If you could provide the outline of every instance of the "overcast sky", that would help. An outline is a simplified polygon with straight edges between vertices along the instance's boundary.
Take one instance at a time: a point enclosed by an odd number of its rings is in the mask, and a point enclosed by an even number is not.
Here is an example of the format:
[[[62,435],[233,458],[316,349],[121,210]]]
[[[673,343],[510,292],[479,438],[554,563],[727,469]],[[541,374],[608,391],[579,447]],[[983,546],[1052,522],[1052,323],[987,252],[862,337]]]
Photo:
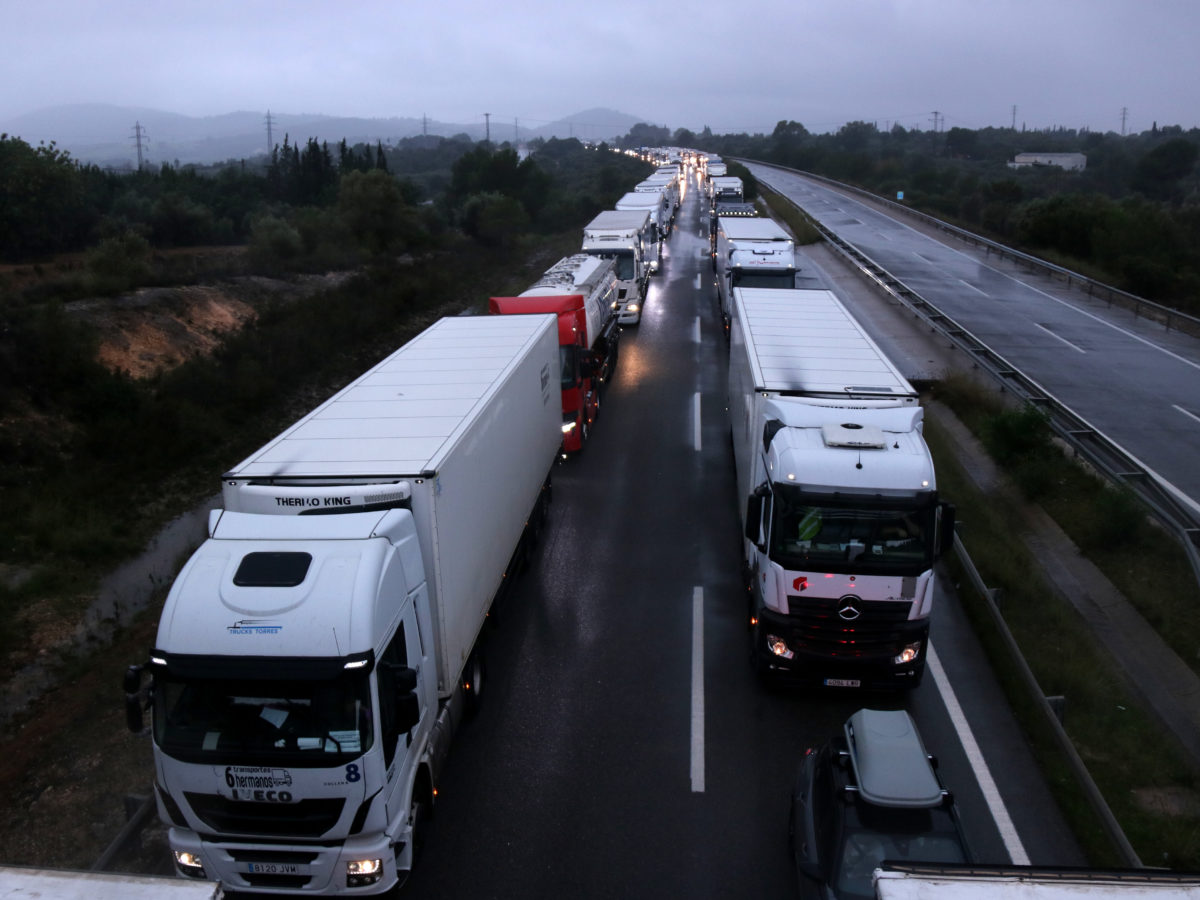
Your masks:
[[[101,102],[202,116],[242,110],[378,117],[426,115],[442,122],[514,122],[533,127],[594,107],[607,107],[674,129],[769,132],[780,119],[795,119],[813,131],[830,131],[854,119],[930,130],[937,110],[942,128],[1012,125],[1039,128],[1061,126],[1107,131],[1135,131],[1166,124],[1200,125],[1200,0],[682,0],[675,2],[496,0],[236,0],[0,0],[0,119],[64,103]]]

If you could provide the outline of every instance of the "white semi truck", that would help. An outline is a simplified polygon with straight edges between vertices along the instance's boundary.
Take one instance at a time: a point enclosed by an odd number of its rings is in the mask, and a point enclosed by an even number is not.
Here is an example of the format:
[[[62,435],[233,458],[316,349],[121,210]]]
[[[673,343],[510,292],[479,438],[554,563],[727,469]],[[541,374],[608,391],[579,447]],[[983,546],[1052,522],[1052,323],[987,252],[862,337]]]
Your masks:
[[[129,725],[139,731],[143,675],[151,674],[156,795],[178,870],[188,877],[219,880],[228,890],[322,895],[383,893],[407,875],[455,726],[480,696],[484,621],[541,529],[550,495],[550,473],[561,444],[557,319],[552,314],[441,319],[223,476],[223,508],[210,513],[209,538],[182,568],[166,599],[151,660],[125,673]]]
[[[717,285],[719,303],[726,331],[730,326],[733,292],[737,287],[783,289],[795,289],[796,271],[794,242],[778,223],[767,217],[720,216],[716,220],[716,227],[713,242],[713,264]]]
[[[668,224],[672,224],[681,201],[682,189],[681,182],[682,178],[677,169],[667,170],[660,170],[635,185],[634,192],[651,192],[655,190],[662,189],[664,193],[664,201],[667,208]]]
[[[953,542],[954,508],[938,499],[931,455],[922,437],[923,414],[917,393],[830,291],[734,288],[729,369],[729,404],[752,638],[752,659],[760,675],[831,687],[915,688],[923,674],[934,593],[933,561]]]
[[[648,212],[655,227],[657,239],[657,245],[649,255],[654,272],[658,269],[657,261],[661,260],[662,250],[661,244],[667,237],[670,226],[670,217],[669,204],[664,190],[657,189],[652,191],[632,191],[625,194],[615,203],[615,209],[623,211],[644,210]]]
[[[607,210],[599,213],[584,229],[581,251],[590,255],[614,259],[617,267],[617,287],[618,321],[622,324],[636,324],[639,320],[647,291],[652,264],[656,269],[662,252],[656,225],[651,221],[650,210]]]

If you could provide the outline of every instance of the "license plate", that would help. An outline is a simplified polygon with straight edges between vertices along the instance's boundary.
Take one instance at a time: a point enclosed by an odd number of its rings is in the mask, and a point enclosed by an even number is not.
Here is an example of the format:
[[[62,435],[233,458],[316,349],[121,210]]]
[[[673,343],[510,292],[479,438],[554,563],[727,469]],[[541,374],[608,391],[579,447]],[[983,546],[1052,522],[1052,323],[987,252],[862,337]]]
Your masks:
[[[240,865],[241,871],[252,874],[275,875],[311,875],[310,866],[306,864],[259,862],[251,862]]]
[[[860,680],[855,679],[826,678],[823,682],[824,686],[837,687],[844,687],[855,688],[860,687]]]

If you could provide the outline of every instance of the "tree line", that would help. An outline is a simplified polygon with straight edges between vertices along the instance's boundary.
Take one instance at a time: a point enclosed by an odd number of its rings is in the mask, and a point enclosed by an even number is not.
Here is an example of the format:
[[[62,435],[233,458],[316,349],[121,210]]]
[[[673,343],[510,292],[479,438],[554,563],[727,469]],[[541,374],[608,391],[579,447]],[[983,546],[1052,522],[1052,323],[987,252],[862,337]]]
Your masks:
[[[171,166],[120,174],[76,161],[53,144],[33,147],[17,137],[0,134],[0,263],[40,262],[60,253],[97,251],[96,267],[111,274],[125,267],[133,274],[132,283],[146,275],[139,263],[151,250],[204,245],[245,244],[261,263],[294,268],[358,264],[375,256],[422,250],[451,228],[492,246],[510,244],[524,233],[553,230],[617,199],[617,186],[634,182],[645,171],[643,163],[589,151],[577,140],[538,141],[532,154],[522,159],[513,147],[474,142],[466,136],[409,138],[392,145],[330,145],[310,139],[302,144],[285,137],[267,159],[237,160],[214,166]],[[98,284],[99,292],[130,286]]]

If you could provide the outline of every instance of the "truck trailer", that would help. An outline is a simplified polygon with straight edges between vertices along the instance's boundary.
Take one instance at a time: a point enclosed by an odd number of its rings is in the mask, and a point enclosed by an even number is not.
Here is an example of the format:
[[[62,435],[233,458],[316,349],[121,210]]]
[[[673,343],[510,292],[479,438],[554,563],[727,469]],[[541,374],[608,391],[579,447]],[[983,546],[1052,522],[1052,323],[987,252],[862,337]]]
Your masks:
[[[656,229],[648,210],[607,210],[598,214],[584,229],[582,247],[584,253],[614,260],[617,267],[617,300],[618,322],[622,324],[636,324],[640,321],[641,311],[647,292],[652,262],[656,269],[661,249]]]
[[[657,271],[662,254],[662,243],[667,237],[670,227],[670,213],[669,202],[663,189],[641,191],[630,191],[623,195],[615,204],[615,209],[623,211],[642,210],[649,212],[656,231],[657,245],[652,253],[648,254],[652,262],[652,271]]]
[[[737,287],[783,289],[794,289],[796,271],[794,242],[778,223],[767,217],[746,218],[721,216],[716,219],[716,228],[712,238],[713,250],[713,263],[722,318],[727,335],[732,313],[732,294]]]
[[[168,876],[155,876],[118,873],[11,866],[0,866],[0,898],[7,900],[119,900],[219,900],[224,896],[221,886],[215,882],[186,881]]]
[[[178,871],[189,878],[217,880],[231,891],[319,895],[384,893],[406,877],[435,796],[438,777],[456,725],[482,695],[484,620],[525,558],[543,523],[561,436],[558,393],[552,379],[558,363],[557,318],[551,315],[443,318],[226,473],[222,480],[223,508],[210,512],[208,538],[184,566],[168,592],[150,660],[125,673],[126,707],[130,728],[139,731],[147,671],[152,709],[156,797]]]
[[[917,686],[923,674],[934,593],[933,562],[953,541],[954,508],[938,500],[931,456],[922,436],[923,415],[917,393],[830,291],[734,288],[729,369],[729,402],[754,665],[761,676],[832,687],[908,688]]]
[[[616,315],[616,263],[612,260],[580,253],[562,259],[548,270],[539,281],[516,297],[492,297],[489,301],[490,313],[502,315],[553,313],[557,319],[562,416],[563,452],[572,453],[582,449],[598,414],[603,388],[614,373],[617,365],[620,333]]]

